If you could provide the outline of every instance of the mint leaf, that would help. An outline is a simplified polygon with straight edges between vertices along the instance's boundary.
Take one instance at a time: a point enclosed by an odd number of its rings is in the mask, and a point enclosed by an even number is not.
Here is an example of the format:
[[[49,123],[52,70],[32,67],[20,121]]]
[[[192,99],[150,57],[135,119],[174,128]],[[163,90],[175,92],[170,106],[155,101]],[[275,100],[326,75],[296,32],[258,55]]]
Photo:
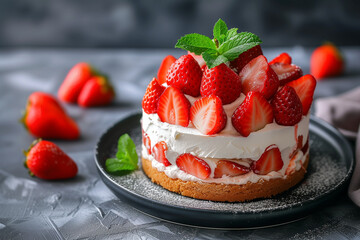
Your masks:
[[[225,22],[221,19],[219,19],[215,24],[213,29],[213,33],[214,39],[216,39],[218,40],[221,45],[225,39],[226,35],[228,31],[228,28]]]
[[[179,39],[175,46],[175,48],[181,48],[188,51],[195,53],[196,55],[200,55],[204,52],[209,49],[212,49],[216,50],[216,48],[215,44],[209,37],[199,34],[195,33],[194,33],[183,36]]]
[[[106,160],[105,165],[106,171],[112,173],[120,173],[123,171],[131,171],[137,169],[138,157],[137,153],[136,152],[136,147],[134,143],[128,134],[124,134],[119,138],[118,143],[118,150],[116,154],[116,158],[110,158]]]
[[[226,34],[226,39],[224,40],[227,40],[235,36],[236,35],[237,35],[238,28],[232,28],[228,30]]]
[[[217,51],[213,50],[208,50],[202,54],[202,56],[208,67],[210,69],[221,64],[222,63],[226,63],[227,61],[227,60],[223,55],[219,55]]]

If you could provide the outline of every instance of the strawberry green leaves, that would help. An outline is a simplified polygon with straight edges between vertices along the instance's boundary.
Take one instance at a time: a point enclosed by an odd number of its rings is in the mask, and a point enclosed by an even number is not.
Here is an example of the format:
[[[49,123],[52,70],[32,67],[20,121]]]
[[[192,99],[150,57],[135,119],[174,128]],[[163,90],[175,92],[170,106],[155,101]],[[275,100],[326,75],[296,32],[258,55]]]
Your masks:
[[[209,37],[200,34],[194,33],[186,35],[179,39],[175,47],[183,49],[194,53],[197,55],[202,55],[208,67],[212,68],[221,64],[231,61],[235,59],[242,53],[261,43],[262,42],[259,37],[254,34],[249,32],[245,32],[237,33],[237,28],[228,29],[227,25],[223,20],[219,19],[216,23],[213,30],[214,39],[211,40]]]
[[[138,162],[138,156],[136,152],[136,147],[134,143],[128,134],[124,134],[119,138],[118,145],[118,150],[115,158],[110,158],[106,160],[105,165],[106,171],[110,173],[120,174],[121,175],[125,173],[127,173],[138,168],[137,164]]]

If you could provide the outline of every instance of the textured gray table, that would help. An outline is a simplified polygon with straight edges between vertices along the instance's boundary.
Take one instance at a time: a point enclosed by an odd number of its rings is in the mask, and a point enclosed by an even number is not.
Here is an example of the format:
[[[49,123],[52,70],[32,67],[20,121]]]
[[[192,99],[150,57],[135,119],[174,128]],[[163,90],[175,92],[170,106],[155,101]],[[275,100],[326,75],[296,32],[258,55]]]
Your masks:
[[[142,97],[148,83],[155,74],[162,58],[169,53],[178,56],[183,52],[168,50],[29,50],[0,50],[0,211],[0,239],[238,239],[242,238],[257,239],[360,239],[360,210],[347,197],[345,191],[326,206],[304,219],[288,224],[270,228],[236,231],[209,230],[182,226],[166,222],[144,215],[116,198],[100,180],[93,159],[94,147],[102,133],[109,127],[130,113],[140,110]],[[69,69],[78,61],[87,61],[110,75],[115,86],[117,94],[116,102],[111,106],[103,108],[82,109],[74,105],[64,105],[69,114],[77,121],[82,131],[82,139],[75,141],[54,141],[74,159],[79,167],[79,174],[75,179],[64,181],[43,181],[29,176],[23,165],[24,157],[21,151],[29,146],[33,139],[18,122],[26,103],[27,98],[33,91],[43,91],[55,94],[61,82]],[[344,48],[347,67],[345,76],[319,82],[315,95],[319,97],[332,95],[346,91],[360,85],[360,48]],[[310,51],[299,47],[289,49],[265,49],[264,53],[270,59],[282,51],[288,51],[293,57],[293,61],[302,67],[307,74]]]

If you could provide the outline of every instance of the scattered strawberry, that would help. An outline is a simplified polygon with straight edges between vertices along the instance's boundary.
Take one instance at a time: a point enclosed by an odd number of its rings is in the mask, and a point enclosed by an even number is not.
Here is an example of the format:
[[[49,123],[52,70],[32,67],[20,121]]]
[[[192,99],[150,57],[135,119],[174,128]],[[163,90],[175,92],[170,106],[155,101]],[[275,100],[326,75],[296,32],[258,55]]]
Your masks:
[[[276,63],[291,64],[292,60],[290,56],[288,55],[290,54],[288,54],[284,52],[285,53],[282,53],[278,56],[274,58],[270,63],[269,61],[269,65]]]
[[[151,152],[151,141],[147,133],[143,130],[142,131],[142,136],[143,144],[147,150],[147,152],[150,156]]]
[[[170,166],[171,164],[166,157],[166,152],[168,149],[166,142],[162,141],[161,141],[157,143],[156,143],[153,148],[152,151],[154,157],[156,161],[160,162],[161,163],[165,165],[163,166]]]
[[[286,84],[287,83],[299,78],[303,75],[302,69],[296,65],[292,64],[276,63],[270,65],[277,75],[281,86]]]
[[[218,160],[216,167],[214,171],[214,178],[220,178],[224,176],[227,176],[232,177],[242,175],[247,173],[251,170],[250,169],[237,163],[231,161],[225,160],[220,160],[219,162]]]
[[[271,103],[274,113],[274,117],[276,122],[281,125],[291,126],[297,124],[301,120],[302,116],[302,105],[300,100],[294,89],[292,87],[285,85],[275,94]]]
[[[21,120],[25,127],[32,135],[36,137],[58,139],[76,139],[79,137],[80,133],[79,129],[75,121],[70,118],[55,98],[48,94],[40,92],[33,92],[29,97],[25,112],[23,117]]]
[[[273,110],[271,106],[267,101],[260,93],[256,92],[249,92],[246,96],[244,100],[240,105],[234,112],[232,116],[232,123],[234,127],[241,135],[246,137],[252,132],[262,129],[267,124],[273,122]]]
[[[149,84],[147,88],[144,96],[142,102],[142,107],[145,113],[149,114],[156,113],[157,113],[158,102],[161,95],[164,92],[165,88],[166,87],[161,86],[156,79],[157,78],[153,78],[153,79]]]
[[[159,99],[157,112],[159,117],[162,122],[166,122],[172,124],[179,125],[185,127],[187,127],[189,123],[189,119],[190,103],[181,91],[175,87],[169,86],[171,87],[166,88],[162,95],[161,95]]]
[[[193,56],[193,57],[198,63],[201,68],[203,68],[206,64],[202,56],[201,55],[197,55],[189,51],[188,50],[188,54],[192,56]]]
[[[94,76],[87,81],[83,87],[78,98],[78,104],[83,107],[87,107],[104,106],[110,104],[113,99],[115,95],[113,88],[109,82],[105,77],[101,76]]]
[[[65,153],[55,144],[49,141],[38,139],[40,140],[35,141],[25,153],[26,158],[25,165],[29,170],[30,175],[35,176],[39,178],[47,180],[64,179],[75,177],[77,173],[78,169],[76,163]]]
[[[76,103],[78,99],[78,97],[82,89],[85,84],[92,76],[96,75],[96,71],[87,63],[82,62],[77,64],[69,71],[69,72],[60,87],[58,91],[58,96],[60,100],[71,103]]]
[[[309,146],[309,135],[306,142],[304,145],[301,149],[301,151],[304,153],[302,154],[306,154],[307,150],[308,152]]]
[[[244,66],[248,64],[251,60],[260,55],[263,55],[263,53],[260,45],[258,45],[240,54],[239,57],[229,63],[231,68],[236,70],[239,74],[240,73]]]
[[[185,94],[190,95],[196,97],[200,95],[200,87],[202,75],[202,71],[197,61],[190,55],[183,55],[171,65],[168,71],[166,79],[168,85],[176,87],[181,90]]]
[[[270,99],[274,94],[277,90],[279,85],[279,81],[277,75],[272,69],[267,62],[266,58],[262,55],[261,55],[251,60],[244,68],[243,68],[239,74],[241,80],[242,88],[243,93],[246,94],[251,91],[260,92],[266,99]]]
[[[267,147],[265,151],[258,160],[253,162],[251,166],[252,170],[257,174],[261,175],[265,175],[273,171],[277,171],[281,170],[284,164],[281,155],[279,148],[275,145],[271,145]]]
[[[239,96],[241,92],[241,82],[239,76],[226,65],[224,63],[222,64],[210,69],[206,65],[201,84],[200,92],[202,97],[206,96],[215,95],[219,97],[224,105],[228,104],[236,100]]]
[[[310,63],[310,73],[318,80],[322,78],[339,75],[343,72],[344,68],[344,61],[342,56],[339,50],[332,44],[327,43],[315,49],[311,56]]]
[[[204,134],[209,135],[215,134],[219,132],[225,127],[227,118],[226,114],[223,108],[221,100],[219,97],[213,95],[211,96],[203,97],[195,101],[193,105],[190,109],[190,119],[194,125],[200,132]]]
[[[158,70],[157,79],[157,80],[161,86],[164,83],[166,83],[166,76],[168,71],[170,67],[176,60],[177,59],[173,56],[171,55],[167,55],[163,60]]]
[[[201,179],[206,179],[210,176],[211,170],[210,166],[203,160],[199,158],[188,153],[184,153],[179,156],[176,160],[176,164],[180,169],[189,174]]]
[[[305,75],[298,79],[286,84],[287,85],[294,88],[294,89],[299,97],[302,104],[303,111],[303,115],[307,115],[308,112],[311,106],[313,100],[313,96],[315,89],[316,85],[316,81],[314,77],[311,75]]]

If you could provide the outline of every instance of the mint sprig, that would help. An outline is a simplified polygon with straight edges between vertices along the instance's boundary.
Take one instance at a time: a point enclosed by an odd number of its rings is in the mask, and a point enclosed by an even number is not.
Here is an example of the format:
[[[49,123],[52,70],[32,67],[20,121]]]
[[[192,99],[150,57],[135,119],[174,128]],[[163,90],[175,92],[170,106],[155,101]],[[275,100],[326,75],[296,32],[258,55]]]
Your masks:
[[[124,134],[119,138],[118,143],[118,150],[115,158],[110,158],[106,160],[105,165],[106,171],[110,173],[118,174],[122,174],[127,173],[130,171],[136,170],[138,167],[137,162],[138,164],[138,156],[136,151],[136,147],[133,141],[128,134]]]
[[[228,29],[226,23],[220,18],[215,24],[213,30],[213,39],[203,35],[195,33],[185,35],[179,39],[175,46],[176,48],[180,48],[194,53],[197,55],[202,55],[208,67],[212,68],[221,64],[231,61],[235,59],[242,53],[261,43],[262,42],[258,36],[254,34],[249,32],[245,32],[237,33],[238,29],[234,28]]]

